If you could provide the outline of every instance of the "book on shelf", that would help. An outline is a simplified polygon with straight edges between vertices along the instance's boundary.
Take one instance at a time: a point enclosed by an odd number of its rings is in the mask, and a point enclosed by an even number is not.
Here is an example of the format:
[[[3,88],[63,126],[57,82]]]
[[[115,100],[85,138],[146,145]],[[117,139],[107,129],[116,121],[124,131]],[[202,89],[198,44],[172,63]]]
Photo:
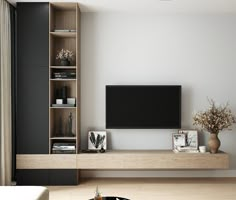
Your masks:
[[[77,145],[76,144],[72,142],[67,142],[69,143],[65,142],[56,142],[54,143],[53,144],[53,148],[55,146],[59,147],[64,146],[69,147]]]
[[[75,107],[75,104],[52,104],[52,107]]]
[[[75,146],[53,146],[53,148],[51,149],[56,150],[75,150]]]
[[[55,154],[74,154],[77,152],[74,150],[67,150],[69,151],[61,150],[52,150],[52,153]]]
[[[72,29],[55,29],[54,32],[76,32],[76,30]]]
[[[66,153],[70,154],[71,153],[76,153],[76,144],[74,143],[67,143],[61,142],[63,143],[53,143],[52,148],[52,153],[58,153],[58,154],[62,153],[66,154]]]
[[[53,72],[52,76],[53,74],[52,78],[57,79],[75,79],[76,77],[76,72],[74,71],[65,71],[67,72],[64,71],[62,72]]]
[[[54,143],[52,147],[52,149],[66,149],[70,150],[75,149],[76,145],[75,143]]]

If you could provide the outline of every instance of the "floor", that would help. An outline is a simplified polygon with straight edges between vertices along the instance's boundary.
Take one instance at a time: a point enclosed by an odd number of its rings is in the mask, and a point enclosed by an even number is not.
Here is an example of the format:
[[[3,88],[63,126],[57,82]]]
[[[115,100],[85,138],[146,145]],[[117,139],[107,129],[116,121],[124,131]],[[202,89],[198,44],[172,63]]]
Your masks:
[[[132,200],[236,200],[236,178],[213,178],[209,179],[205,178],[174,178],[170,179],[156,178],[151,179],[149,178],[132,178],[134,179],[127,178],[117,179],[119,178],[105,179],[97,179],[86,179],[81,181],[80,185],[76,186],[49,186],[50,194],[50,200],[87,200],[94,197],[94,195],[97,185],[99,189],[103,196],[116,195],[116,196],[125,197]]]

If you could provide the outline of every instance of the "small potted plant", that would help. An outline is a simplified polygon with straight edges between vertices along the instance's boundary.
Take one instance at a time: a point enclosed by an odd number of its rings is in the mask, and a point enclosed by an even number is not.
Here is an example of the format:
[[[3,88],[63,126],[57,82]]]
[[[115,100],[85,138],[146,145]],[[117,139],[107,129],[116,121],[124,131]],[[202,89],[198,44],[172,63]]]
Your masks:
[[[71,62],[74,54],[73,53],[73,52],[66,49],[61,49],[58,53],[56,57],[56,59],[60,60],[60,62],[62,66],[69,66],[70,64],[70,60]]]
[[[217,153],[221,143],[218,137],[218,133],[223,130],[225,129],[232,130],[228,128],[234,124],[232,123],[236,123],[236,119],[235,114],[234,116],[229,108],[228,109],[229,104],[228,104],[217,106],[213,100],[209,100],[210,105],[209,108],[205,111],[201,111],[195,114],[193,118],[193,125],[198,125],[202,128],[206,130],[210,133],[210,137],[208,143],[209,149],[211,153]]]

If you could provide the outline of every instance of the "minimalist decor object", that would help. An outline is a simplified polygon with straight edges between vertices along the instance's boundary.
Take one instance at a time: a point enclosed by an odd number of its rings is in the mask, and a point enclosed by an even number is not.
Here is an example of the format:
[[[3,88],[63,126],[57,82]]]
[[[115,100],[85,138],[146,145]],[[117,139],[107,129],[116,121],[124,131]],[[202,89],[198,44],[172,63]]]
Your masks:
[[[63,99],[56,99],[56,104],[63,104]]]
[[[206,146],[199,146],[199,149],[200,153],[206,153]]]
[[[67,93],[68,90],[66,85],[64,85],[61,89],[61,97],[63,100],[63,104],[66,104],[67,103],[67,99],[68,91]]]
[[[198,134],[197,130],[194,130],[182,129],[178,131],[178,134],[173,134],[173,148],[174,152],[184,152],[193,153],[197,153],[199,152],[198,147]]]
[[[173,149],[177,149],[177,147],[181,147],[186,146],[186,134],[178,133],[173,133],[173,137],[172,135],[173,141]]]
[[[55,95],[56,101],[55,99],[56,105],[58,105],[67,104],[68,88],[66,85],[67,84],[62,84],[64,85],[57,88],[55,88]]]
[[[185,145],[193,149],[198,149],[198,134],[197,130],[180,130],[178,131],[186,134],[187,134],[187,139],[186,143],[188,143]]]
[[[100,192],[98,188],[98,187],[97,185],[96,190],[94,200],[102,200],[102,197]]]
[[[72,131],[72,113],[71,111],[68,117],[68,137],[73,137],[74,135],[74,133]]]
[[[106,141],[107,137],[106,139],[106,131],[89,131],[88,136],[88,149],[92,149],[99,150],[103,149],[106,150],[107,146]]]
[[[61,114],[59,118],[58,131],[57,136],[59,137],[63,136],[63,133],[62,128],[63,130],[62,126],[63,122],[62,121],[62,117]]]
[[[76,101],[75,98],[67,98],[67,104],[70,104],[75,105]]]
[[[205,130],[206,130],[210,133],[210,137],[208,143],[209,148],[211,153],[217,153],[219,149],[221,143],[218,137],[219,132],[225,129],[231,130],[228,128],[231,127],[235,122],[236,124],[236,118],[235,116],[228,107],[229,105],[228,103],[224,105],[220,105],[218,106],[216,105],[214,100],[209,100],[209,104],[210,104],[209,108],[205,111],[201,111],[195,114],[193,118],[193,125],[198,125]]]
[[[68,66],[70,65],[70,61],[71,61],[73,56],[73,52],[66,49],[61,49],[58,53],[56,57],[56,59],[59,59],[61,63],[62,66]]]

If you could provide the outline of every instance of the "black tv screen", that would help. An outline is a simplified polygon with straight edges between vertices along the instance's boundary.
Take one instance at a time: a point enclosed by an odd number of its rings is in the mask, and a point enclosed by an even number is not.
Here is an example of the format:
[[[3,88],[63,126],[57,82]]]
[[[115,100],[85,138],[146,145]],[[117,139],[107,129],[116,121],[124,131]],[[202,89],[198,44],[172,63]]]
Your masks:
[[[111,129],[177,129],[181,128],[181,85],[126,85],[107,85],[106,88],[106,128]]]

